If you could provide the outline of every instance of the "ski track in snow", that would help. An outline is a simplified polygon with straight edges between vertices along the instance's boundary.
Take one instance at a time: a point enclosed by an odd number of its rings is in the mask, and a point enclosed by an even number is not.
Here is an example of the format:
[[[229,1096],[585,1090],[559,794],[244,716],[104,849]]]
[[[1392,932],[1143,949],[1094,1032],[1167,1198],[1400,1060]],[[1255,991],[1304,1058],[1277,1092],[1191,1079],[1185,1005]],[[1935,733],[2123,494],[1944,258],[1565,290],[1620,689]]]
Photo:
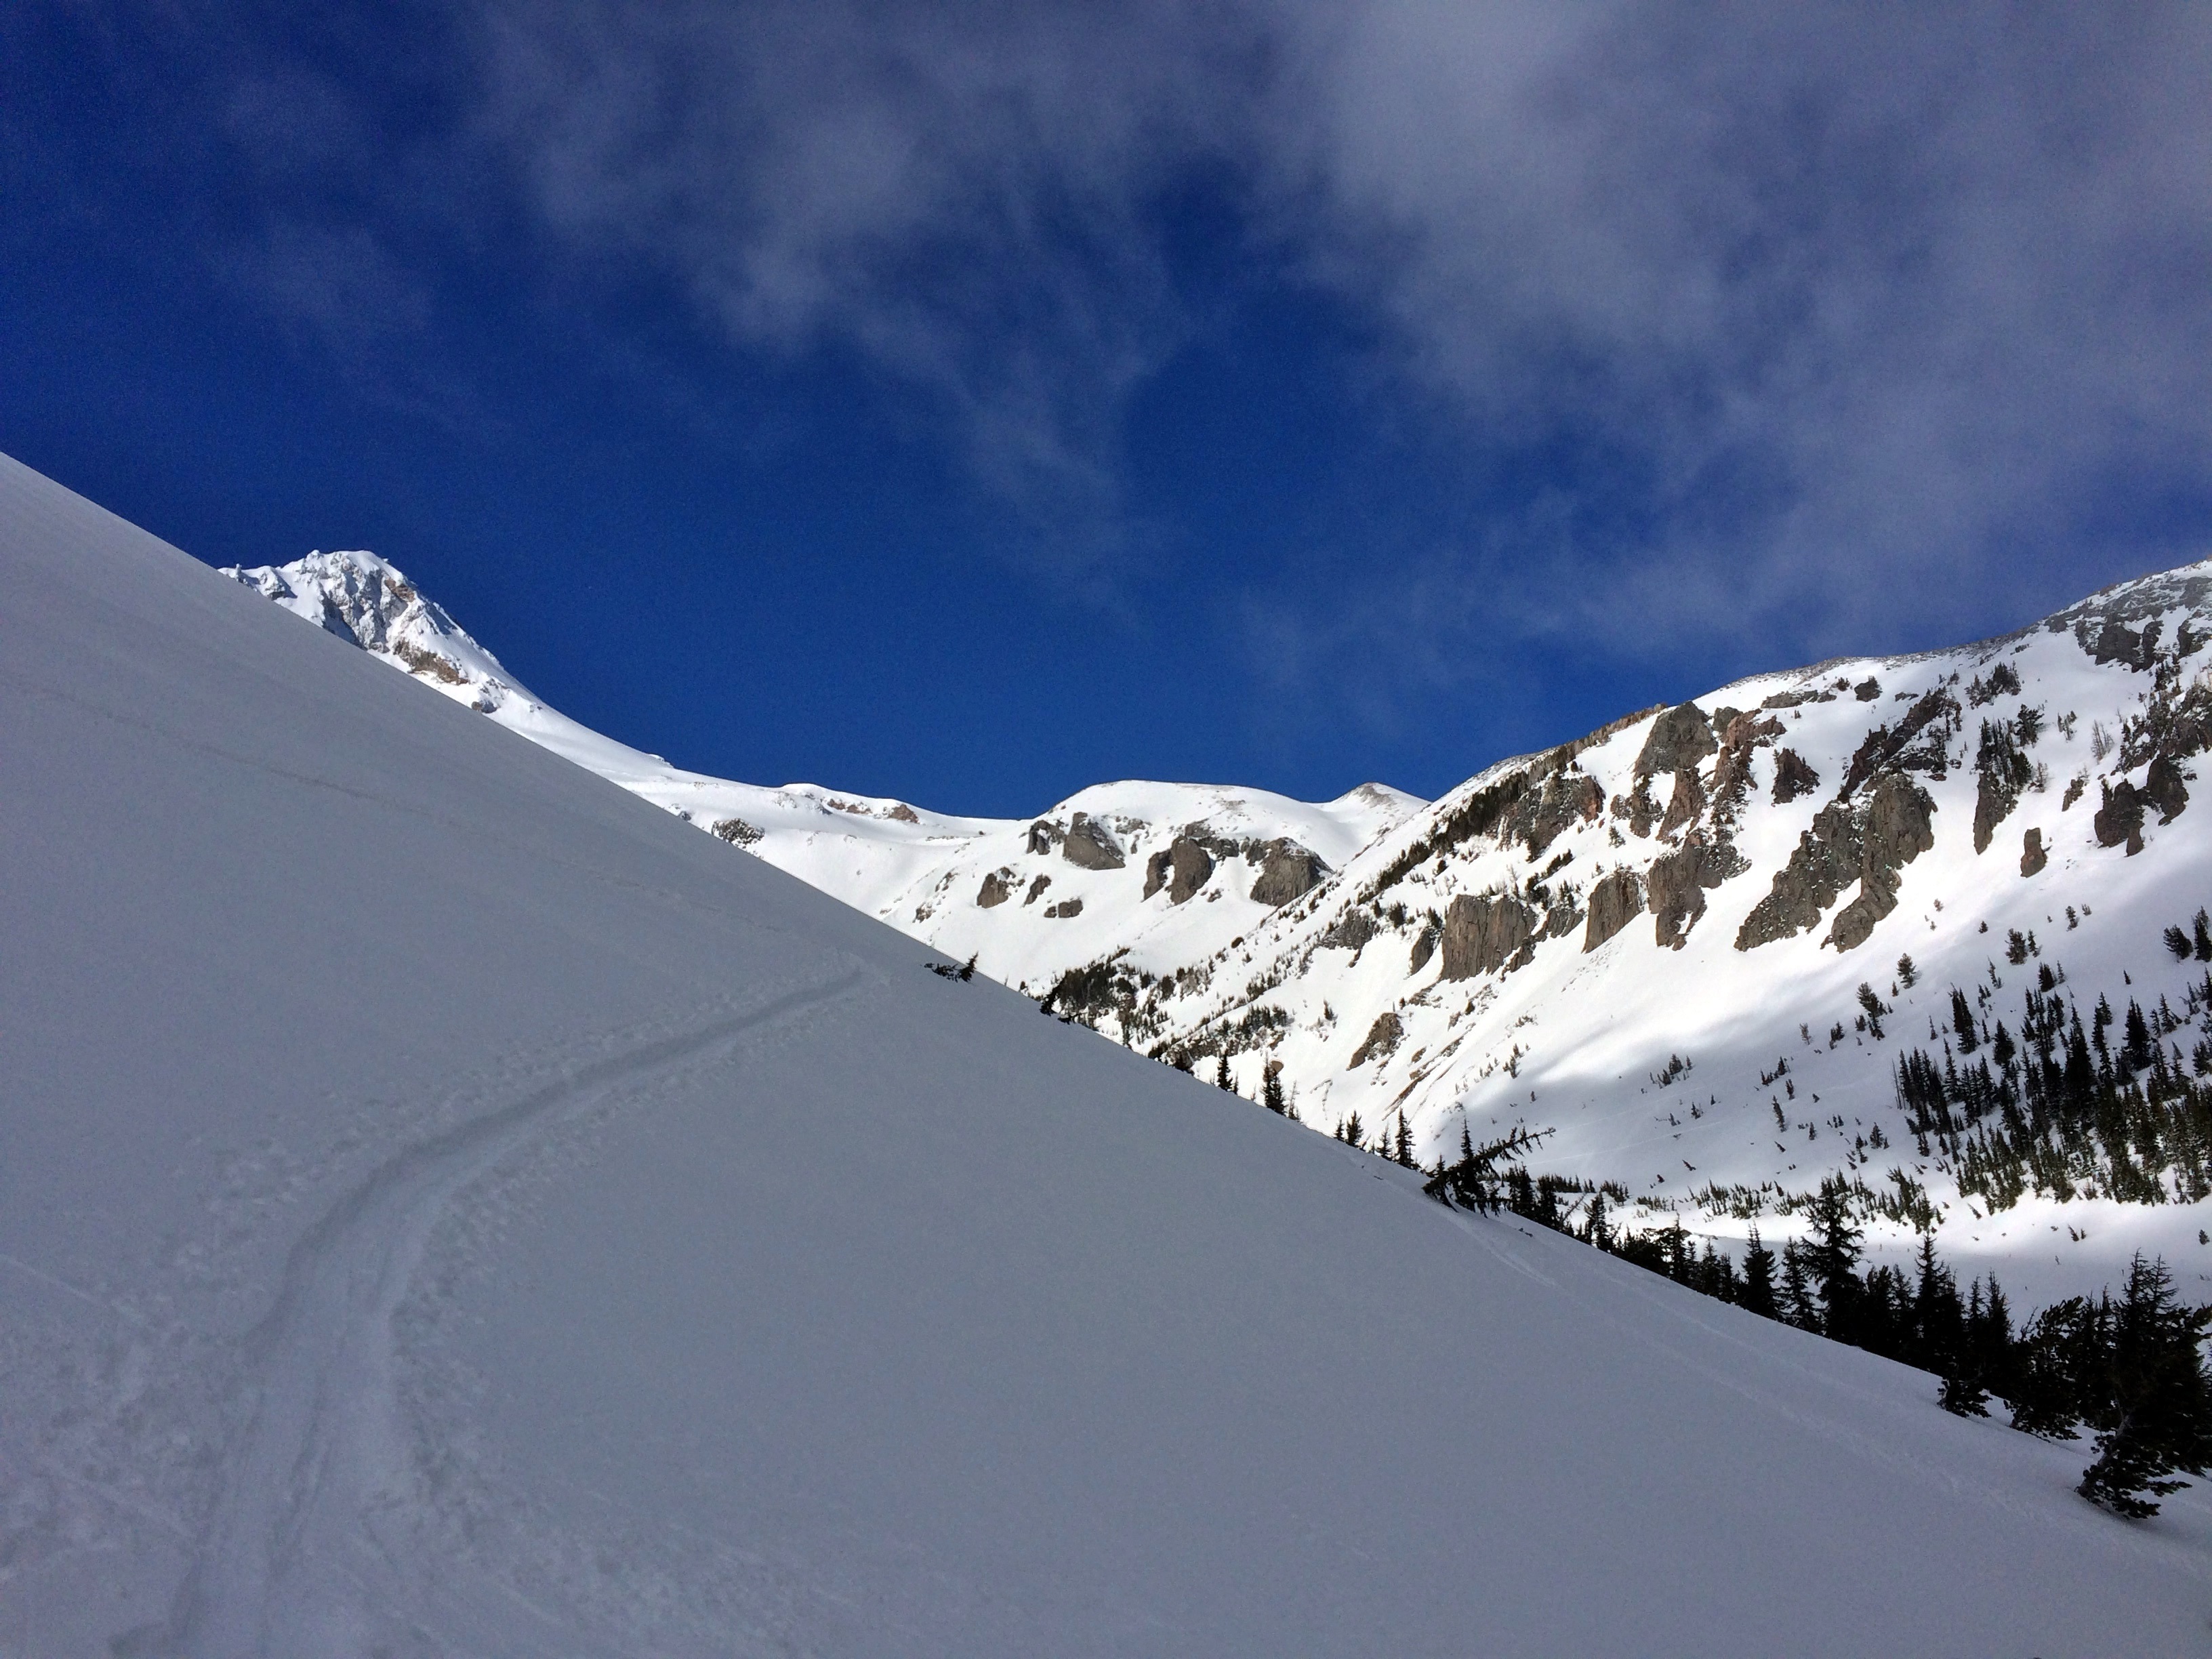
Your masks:
[[[273,1310],[245,1340],[252,1374],[239,1402],[246,1414],[227,1454],[223,1493],[155,1650],[218,1659],[380,1650],[392,1607],[436,1607],[441,1628],[408,1633],[441,1650],[520,1654],[580,1651],[574,1627],[532,1607],[504,1585],[440,1583],[446,1564],[410,1559],[410,1454],[398,1405],[394,1319],[423,1264],[433,1231],[452,1200],[532,1142],[599,1107],[646,1093],[655,1080],[685,1062],[728,1062],[765,1032],[851,993],[866,975],[858,967],[837,978],[690,1031],[647,1042],[583,1066],[505,1106],[404,1149],[334,1205],[292,1249]],[[333,1577],[348,1581],[350,1595],[334,1598]]]

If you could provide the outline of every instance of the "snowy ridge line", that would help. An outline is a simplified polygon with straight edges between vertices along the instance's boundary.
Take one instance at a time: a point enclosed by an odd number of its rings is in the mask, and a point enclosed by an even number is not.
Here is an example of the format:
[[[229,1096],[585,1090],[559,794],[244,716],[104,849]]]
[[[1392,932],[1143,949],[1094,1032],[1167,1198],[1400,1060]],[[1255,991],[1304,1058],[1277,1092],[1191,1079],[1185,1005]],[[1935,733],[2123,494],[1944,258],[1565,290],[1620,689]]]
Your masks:
[[[405,1430],[397,1420],[392,1322],[421,1265],[438,1216],[454,1194],[482,1178],[537,1135],[609,1098],[635,1094],[672,1067],[743,1048],[744,1039],[848,996],[871,975],[858,966],[827,983],[788,993],[760,1007],[591,1061],[512,1103],[401,1150],[343,1197],[294,1244],[274,1307],[243,1340],[257,1382],[240,1385],[252,1401],[225,1458],[229,1476],[157,1650],[218,1659],[304,1652],[310,1638],[333,1638],[329,1606],[301,1601],[291,1582],[301,1561],[349,1559],[363,1599],[357,1634],[370,1632],[380,1595],[404,1577],[418,1606],[431,1575],[409,1569],[403,1540],[374,1523],[380,1505],[404,1517],[400,1491],[410,1480]],[[493,1651],[545,1652],[544,1641],[569,1636],[550,1623],[526,1641],[508,1628]],[[479,1641],[501,1626],[489,1618],[469,1633]],[[449,1612],[466,1616],[447,1591],[436,1598]],[[511,1619],[514,1598],[503,1589],[496,1594]]]

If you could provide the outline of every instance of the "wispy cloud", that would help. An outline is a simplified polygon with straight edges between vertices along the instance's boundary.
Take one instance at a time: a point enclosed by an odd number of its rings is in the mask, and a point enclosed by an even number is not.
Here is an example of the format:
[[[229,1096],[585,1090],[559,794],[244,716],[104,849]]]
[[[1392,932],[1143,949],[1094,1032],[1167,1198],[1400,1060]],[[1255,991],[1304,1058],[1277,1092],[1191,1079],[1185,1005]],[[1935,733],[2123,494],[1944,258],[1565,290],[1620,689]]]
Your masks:
[[[1932,626],[1979,619],[1994,576],[2039,599],[2184,550],[2152,502],[2212,496],[2212,12],[2194,5],[1753,6],[1641,0],[1462,7],[1425,0],[923,5],[824,0],[648,6],[485,0],[465,34],[458,144],[569,257],[652,271],[747,350],[796,354],[833,341],[933,398],[978,480],[1071,568],[1093,575],[1132,556],[1120,449],[1129,400],[1206,321],[1206,299],[1180,291],[1162,203],[1198,179],[1277,274],[1325,289],[1375,329],[1380,381],[1472,455],[1567,447],[1619,460],[1607,503],[1547,496],[1459,543],[1374,572],[1369,590],[1437,636],[1500,627],[1652,650],[1654,642],[1761,632],[1786,651],[1861,640],[1906,591]],[[298,119],[296,86],[248,112],[264,125]],[[274,283],[313,250],[275,246]]]

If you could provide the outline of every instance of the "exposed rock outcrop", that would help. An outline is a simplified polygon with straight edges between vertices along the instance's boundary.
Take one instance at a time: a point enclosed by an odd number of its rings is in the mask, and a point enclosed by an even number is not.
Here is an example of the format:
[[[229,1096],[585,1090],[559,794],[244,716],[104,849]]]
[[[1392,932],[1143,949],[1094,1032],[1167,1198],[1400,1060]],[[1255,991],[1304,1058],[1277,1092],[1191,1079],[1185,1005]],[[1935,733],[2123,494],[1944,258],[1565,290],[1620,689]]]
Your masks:
[[[1640,778],[1659,773],[1693,770],[1719,747],[1706,714],[1696,702],[1685,702],[1663,713],[1655,719],[1635,763],[1634,773]]]
[[[1313,890],[1328,872],[1320,857],[1293,840],[1279,839],[1265,843],[1259,850],[1261,868],[1249,892],[1253,901],[1275,908],[1286,903]]]
[[[1063,839],[1063,832],[1055,825],[1048,821],[1039,820],[1030,824],[1026,842],[1026,850],[1031,854],[1046,855]]]
[[[1707,804],[1695,769],[1686,768],[1675,773],[1674,791],[1666,812],[1658,826],[1658,835],[1662,841],[1671,839],[1674,833],[1694,821]]]
[[[977,908],[992,908],[1006,902],[1012,896],[1012,889],[1007,878],[1012,872],[1002,870],[989,872],[983,878],[975,899]]]
[[[1051,919],[1071,919],[1080,915],[1084,908],[1084,902],[1080,896],[1066,899],[1047,908],[1042,915]]]
[[[2151,761],[2142,793],[2143,799],[2160,811],[2161,823],[2170,823],[2185,810],[2188,801],[2184,774],[2177,762],[2162,754]]]
[[[1784,748],[1778,751],[1771,797],[1775,805],[1783,805],[1814,791],[1819,787],[1819,773],[1793,749]]]
[[[2021,793],[2033,778],[2033,767],[2021,750],[2009,726],[1999,721],[1983,721],[1977,763],[1978,779],[1976,810],[1973,823],[1973,844],[1977,855],[1987,850],[1996,829],[2015,807]]]
[[[1540,921],[1539,913],[1525,902],[1509,896],[1456,896],[1446,910],[1441,939],[1443,956],[1442,977],[1446,980],[1463,980],[1501,969],[1516,959],[1535,938]]]
[[[1177,836],[1168,848],[1152,855],[1147,861],[1143,897],[1148,898],[1164,886],[1168,889],[1170,904],[1181,905],[1203,889],[1215,870],[1212,856],[1202,844],[1186,836]]]
[[[2025,832],[2020,866],[2022,878],[2031,877],[2040,872],[2048,864],[2048,855],[2043,843],[2041,830],[2029,827]]]
[[[1734,944],[1743,951],[1813,929],[1854,879],[1862,884],[1848,924],[1840,914],[1829,938],[1841,951],[1854,947],[1896,903],[1897,870],[1933,846],[1933,800],[1910,779],[1894,774],[1882,778],[1856,807],[1841,798],[1820,811],[1769,890],[1747,917]]]
[[[1507,819],[1504,835],[1525,842],[1532,858],[1541,854],[1560,834],[1577,824],[1595,821],[1605,808],[1605,793],[1597,781],[1568,763],[1566,767],[1547,776],[1541,787],[1523,794]]]
[[[1646,904],[1656,920],[1656,942],[1662,947],[1679,949],[1686,943],[1687,933],[1706,908],[1705,893],[1747,867],[1747,863],[1727,844],[1709,842],[1701,833],[1692,832],[1680,848],[1655,860],[1648,874]]]
[[[2099,666],[2118,661],[2139,672],[2154,667],[2162,622],[2154,617],[2140,631],[2130,629],[2116,617],[2107,617],[2093,631],[2087,617],[2076,623],[2075,638]]]
[[[757,827],[741,818],[732,817],[716,821],[711,826],[711,833],[733,845],[750,847],[762,839],[763,832]]]
[[[1409,974],[1419,974],[1433,956],[1441,936],[1441,923],[1431,912],[1429,919],[1419,933],[1411,951]]]
[[[1347,1070],[1357,1068],[1371,1058],[1380,1061],[1394,1053],[1403,1037],[1403,1026],[1395,1011],[1387,1011],[1376,1018],[1365,1037],[1355,1050],[1347,1065]]]
[[[2093,830],[2100,846],[2108,847],[2124,844],[2128,857],[2141,853],[2145,844],[2142,833],[2145,805],[2144,797],[2124,778],[2115,783],[2102,783],[2102,803],[2093,821]]]
[[[1873,790],[1863,828],[1860,892],[1838,913],[1826,943],[1832,943],[1839,952],[1850,951],[1869,937],[1875,925],[1896,908],[1901,867],[1934,846],[1931,799],[1906,778],[1894,775],[1882,779]]]
[[[1125,866],[1125,859],[1121,850],[1107,828],[1081,811],[1075,814],[1060,848],[1063,859],[1079,867],[1094,871],[1118,870]]]
[[[1589,952],[1619,933],[1644,908],[1643,881],[1632,870],[1616,870],[1599,880],[1591,889],[1583,951]]]
[[[1961,716],[1958,701],[1940,685],[1917,700],[1896,727],[1875,726],[1854,754],[1838,797],[1845,800],[1880,775],[1900,771],[1924,771],[1939,779],[1945,775],[1949,736]]]
[[[1347,910],[1333,927],[1322,935],[1318,942],[1321,945],[1339,947],[1358,951],[1380,932],[1380,925],[1373,915],[1364,908],[1355,908]]]
[[[1039,874],[1030,883],[1023,902],[1025,906],[1034,902],[1051,884],[1052,878],[1048,875]]]

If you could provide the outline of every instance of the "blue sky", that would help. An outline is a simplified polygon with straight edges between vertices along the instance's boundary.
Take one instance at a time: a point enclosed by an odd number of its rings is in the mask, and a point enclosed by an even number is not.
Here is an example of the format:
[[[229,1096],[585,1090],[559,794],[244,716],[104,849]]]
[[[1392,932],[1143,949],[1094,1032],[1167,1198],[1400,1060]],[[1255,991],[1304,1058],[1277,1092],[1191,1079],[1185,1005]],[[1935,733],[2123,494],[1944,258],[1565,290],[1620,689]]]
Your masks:
[[[408,570],[532,685],[574,717],[691,767],[757,781],[808,780],[970,812],[1025,813],[1091,781],[1133,775],[1243,782],[1321,798],[1372,777],[1434,795],[1491,760],[1749,672],[1840,653],[1937,646],[2014,626],[2106,582],[2212,551],[2212,13],[2185,6],[1888,9],[1361,4],[690,5],[177,7],[31,4],[0,21],[0,447],[212,562],[280,562],[314,547],[368,545]]]

